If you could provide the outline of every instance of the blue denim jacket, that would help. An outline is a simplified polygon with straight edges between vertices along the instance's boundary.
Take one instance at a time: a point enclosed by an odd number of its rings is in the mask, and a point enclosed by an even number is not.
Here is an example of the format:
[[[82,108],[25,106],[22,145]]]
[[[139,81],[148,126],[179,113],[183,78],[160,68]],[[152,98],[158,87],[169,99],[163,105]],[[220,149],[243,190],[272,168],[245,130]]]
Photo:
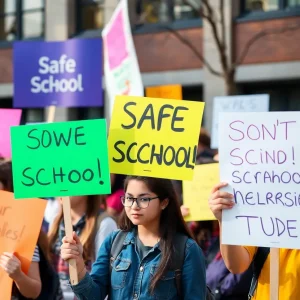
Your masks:
[[[168,271],[158,284],[152,296],[149,291],[149,284],[159,264],[161,257],[161,253],[158,242],[141,262],[135,246],[136,233],[133,231],[128,233],[124,243],[123,249],[112,265],[112,271],[110,279],[110,253],[112,242],[117,233],[116,231],[106,238],[99,251],[97,259],[93,265],[91,274],[88,274],[76,285],[72,287],[77,297],[81,300],[103,300],[109,293],[110,299],[114,300],[129,299],[145,299],[149,300],[153,299],[174,300],[178,299],[175,281],[175,275],[174,271]],[[186,243],[185,259],[182,271],[182,291],[185,300],[205,300],[206,291],[205,262],[204,257],[200,248],[191,238]]]

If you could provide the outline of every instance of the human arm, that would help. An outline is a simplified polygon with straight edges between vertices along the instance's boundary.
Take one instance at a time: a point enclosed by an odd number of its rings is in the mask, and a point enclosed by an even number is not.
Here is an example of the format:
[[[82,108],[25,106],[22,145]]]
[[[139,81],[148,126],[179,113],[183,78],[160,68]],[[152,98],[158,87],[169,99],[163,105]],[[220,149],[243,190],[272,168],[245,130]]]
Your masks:
[[[209,205],[211,210],[216,218],[219,222],[220,234],[220,249],[225,263],[228,269],[232,273],[237,274],[242,273],[248,269],[251,263],[251,258],[246,248],[242,246],[236,245],[226,245],[222,244],[222,210],[226,209],[230,209],[234,206],[233,195],[219,190],[227,185],[227,183],[218,183],[212,190],[211,195],[209,201]]]
[[[91,274],[88,274],[84,266],[84,262],[82,256],[82,246],[79,239],[75,233],[73,233],[73,241],[65,237],[63,240],[61,255],[64,260],[68,260],[72,258],[76,260],[77,268],[80,273],[78,274],[79,282],[77,285],[73,285],[72,288],[75,294],[79,300],[103,300],[107,295],[109,290],[110,280],[109,268],[110,260],[110,250],[113,238],[114,233],[107,237],[100,248],[96,262],[93,264]]]
[[[182,271],[182,278],[183,298],[186,300],[205,300],[206,290],[206,276],[205,271],[206,267],[205,264],[205,260],[202,251],[195,241],[188,240],[186,246],[185,259]]]
[[[24,273],[21,268],[21,263],[19,259],[12,253],[4,252],[1,256],[0,260],[0,264],[2,268],[9,276],[9,277],[13,279],[19,291],[24,297],[32,299],[36,299],[41,292],[42,285],[41,282],[39,268],[39,262],[32,262],[29,269],[27,274]]]

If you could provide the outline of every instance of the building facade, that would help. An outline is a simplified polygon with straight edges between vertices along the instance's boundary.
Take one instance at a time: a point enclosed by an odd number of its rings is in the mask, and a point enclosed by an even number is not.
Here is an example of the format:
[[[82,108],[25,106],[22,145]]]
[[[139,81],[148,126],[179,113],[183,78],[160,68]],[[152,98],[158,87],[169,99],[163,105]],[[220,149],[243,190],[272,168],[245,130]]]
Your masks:
[[[183,99],[206,102],[204,125],[210,130],[211,124],[213,97],[227,94],[224,79],[211,73],[205,61],[216,70],[221,71],[220,57],[209,22],[199,16],[200,0],[128,0],[133,34],[144,86],[171,84],[181,84],[183,88]],[[300,37],[300,0],[226,0],[220,14],[219,0],[209,0],[218,21],[221,14],[224,18],[224,36],[228,61],[233,62],[243,54],[250,41],[255,39],[241,63],[237,67],[235,79],[239,94],[269,93],[271,95],[270,110],[277,111],[300,110],[300,53],[299,49]],[[14,40],[44,39],[49,41],[76,38],[100,37],[103,26],[110,18],[119,0],[0,0],[0,107],[12,107],[13,87],[12,45]],[[68,120],[103,117],[105,113],[105,108],[57,109],[56,120]],[[45,120],[47,109],[30,109],[23,112],[23,122],[37,122]]]

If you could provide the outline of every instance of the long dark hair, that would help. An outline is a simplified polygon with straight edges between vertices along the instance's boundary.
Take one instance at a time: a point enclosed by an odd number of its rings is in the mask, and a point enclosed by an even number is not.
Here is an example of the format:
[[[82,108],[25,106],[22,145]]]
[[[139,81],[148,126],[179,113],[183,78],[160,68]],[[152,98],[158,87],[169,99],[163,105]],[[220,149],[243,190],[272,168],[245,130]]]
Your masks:
[[[174,248],[173,241],[176,233],[180,233],[192,238],[193,237],[186,224],[183,218],[180,210],[179,201],[171,180],[157,178],[137,176],[127,176],[124,183],[124,190],[127,191],[128,183],[132,180],[142,181],[147,186],[149,190],[157,195],[161,201],[168,199],[169,201],[168,205],[162,212],[160,219],[160,237],[161,259],[156,273],[150,283],[150,292],[153,293],[160,279],[164,275],[171,263]],[[119,226],[122,231],[130,231],[136,227],[129,219],[124,211],[123,211],[119,221]]]

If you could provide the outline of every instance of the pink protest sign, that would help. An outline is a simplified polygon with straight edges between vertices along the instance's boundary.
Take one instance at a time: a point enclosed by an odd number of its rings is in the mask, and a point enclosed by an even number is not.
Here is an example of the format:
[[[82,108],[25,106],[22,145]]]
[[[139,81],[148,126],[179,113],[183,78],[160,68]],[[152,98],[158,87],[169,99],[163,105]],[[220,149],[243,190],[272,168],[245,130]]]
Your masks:
[[[19,125],[21,116],[22,110],[18,109],[0,109],[0,157],[9,158],[11,157],[11,153],[10,132],[10,127],[13,126]]]

